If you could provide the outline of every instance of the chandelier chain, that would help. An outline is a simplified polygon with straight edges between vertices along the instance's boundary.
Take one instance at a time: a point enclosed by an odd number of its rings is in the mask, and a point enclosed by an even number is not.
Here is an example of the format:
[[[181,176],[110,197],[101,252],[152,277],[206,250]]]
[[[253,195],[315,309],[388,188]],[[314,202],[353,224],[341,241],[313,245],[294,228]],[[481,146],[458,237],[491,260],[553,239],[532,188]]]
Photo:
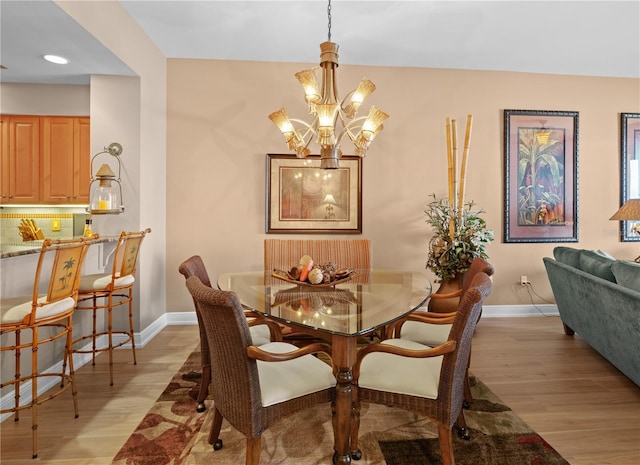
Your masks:
[[[331,42],[331,0],[328,0],[327,14],[328,18],[328,42]]]

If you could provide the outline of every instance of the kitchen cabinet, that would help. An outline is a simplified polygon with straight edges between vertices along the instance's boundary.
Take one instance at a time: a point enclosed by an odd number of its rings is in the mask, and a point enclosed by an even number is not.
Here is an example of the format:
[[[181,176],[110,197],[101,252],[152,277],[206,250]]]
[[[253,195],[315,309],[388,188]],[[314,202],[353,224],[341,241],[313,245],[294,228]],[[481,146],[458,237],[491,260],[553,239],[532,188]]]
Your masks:
[[[2,151],[2,162],[0,176],[1,185],[0,190],[1,202],[5,204],[87,204],[89,200],[90,166],[90,117],[1,115],[2,137],[0,144]]]
[[[89,124],[89,118],[67,117],[42,117],[42,150],[41,163],[42,183],[41,202],[61,204],[66,203],[89,203],[90,165]]]
[[[2,126],[2,140],[0,144],[2,150],[0,179],[1,183],[0,192],[0,202],[5,203],[40,203],[40,116],[1,116]]]

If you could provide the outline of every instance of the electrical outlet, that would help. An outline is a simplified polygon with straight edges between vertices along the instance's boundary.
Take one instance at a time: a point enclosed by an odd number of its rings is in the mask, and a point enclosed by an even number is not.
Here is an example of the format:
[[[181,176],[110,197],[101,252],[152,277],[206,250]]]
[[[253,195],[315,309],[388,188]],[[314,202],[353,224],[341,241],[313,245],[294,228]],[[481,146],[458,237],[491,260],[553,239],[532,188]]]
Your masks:
[[[530,283],[527,276],[526,275],[522,275],[520,279],[520,283],[521,285],[525,285],[530,284]]]
[[[61,227],[61,223],[60,218],[53,218],[51,221],[51,230],[54,231],[60,231]]]

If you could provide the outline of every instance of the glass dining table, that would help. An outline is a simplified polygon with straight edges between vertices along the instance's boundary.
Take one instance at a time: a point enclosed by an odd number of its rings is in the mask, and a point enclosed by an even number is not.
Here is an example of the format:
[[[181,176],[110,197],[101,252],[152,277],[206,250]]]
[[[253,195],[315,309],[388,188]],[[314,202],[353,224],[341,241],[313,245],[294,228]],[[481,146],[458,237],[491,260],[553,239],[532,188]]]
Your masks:
[[[325,339],[331,344],[333,364],[337,368],[336,383],[336,399],[332,423],[334,431],[334,464],[350,464],[352,458],[360,459],[360,452],[350,450],[352,399],[352,368],[355,362],[359,339],[376,331],[384,331],[385,327],[424,305],[431,293],[431,284],[424,273],[408,271],[381,269],[356,270],[348,280],[329,286],[300,285],[275,276],[271,271],[237,272],[220,274],[217,284],[220,290],[235,291],[243,307],[308,334]]]

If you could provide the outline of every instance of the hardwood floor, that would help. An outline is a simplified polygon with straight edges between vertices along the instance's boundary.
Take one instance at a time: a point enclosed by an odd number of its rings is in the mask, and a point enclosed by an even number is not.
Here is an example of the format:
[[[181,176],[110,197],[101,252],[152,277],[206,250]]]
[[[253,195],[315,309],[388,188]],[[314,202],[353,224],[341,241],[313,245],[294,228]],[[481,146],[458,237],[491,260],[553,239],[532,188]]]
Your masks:
[[[535,317],[531,318],[486,318],[481,320],[474,337],[470,370],[562,455],[571,465],[625,465],[640,464],[640,388],[622,374],[578,336],[570,337],[564,335],[559,317]]]
[[[637,465],[640,461],[640,389],[578,337],[570,338],[563,334],[559,317],[535,317],[531,318],[482,318],[474,338],[471,370],[573,465]],[[198,343],[197,326],[171,326],[166,328],[145,347],[138,350],[138,366],[132,364],[130,351],[116,350],[115,386],[109,387],[106,355],[98,357],[97,366],[85,365],[77,371],[80,417],[74,420],[70,392],[40,406],[39,419],[39,458],[31,459],[30,411],[23,412],[19,423],[8,419],[0,425],[0,462],[4,465],[19,465],[39,463],[74,465],[110,465],[114,456],[165,387],[171,377]]]

